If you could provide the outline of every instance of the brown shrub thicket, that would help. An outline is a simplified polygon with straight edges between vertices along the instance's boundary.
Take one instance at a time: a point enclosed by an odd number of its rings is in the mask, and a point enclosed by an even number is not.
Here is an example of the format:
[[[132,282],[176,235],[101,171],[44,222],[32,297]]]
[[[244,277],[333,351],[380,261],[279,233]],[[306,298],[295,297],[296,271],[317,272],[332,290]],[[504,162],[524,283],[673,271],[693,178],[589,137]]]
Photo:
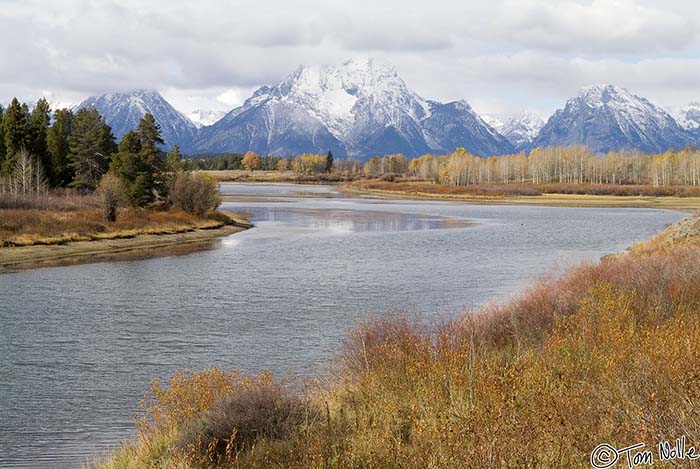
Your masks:
[[[57,189],[44,194],[18,195],[7,193],[0,193],[0,209],[9,210],[21,209],[24,210],[35,210],[44,211],[48,210],[61,211],[75,211],[99,206],[99,198],[94,195],[83,194],[74,189]]]
[[[218,192],[216,181],[204,174],[189,172],[179,172],[175,176],[169,191],[169,196],[173,206],[178,209],[201,216],[210,211],[216,210],[221,202],[221,197]]]
[[[114,222],[117,218],[117,212],[118,206],[124,202],[125,194],[125,188],[123,183],[119,177],[112,173],[106,173],[101,179],[97,187],[97,194],[101,200],[104,219],[109,222]]]
[[[301,398],[284,383],[275,382],[268,372],[259,376],[246,378],[243,383],[237,382],[234,391],[214,401],[210,409],[204,413],[199,421],[186,428],[181,435],[178,446],[189,460],[198,464],[214,462],[218,464],[235,462],[237,455],[242,451],[250,448],[261,440],[272,441],[290,439],[298,428],[316,415],[307,402]]]

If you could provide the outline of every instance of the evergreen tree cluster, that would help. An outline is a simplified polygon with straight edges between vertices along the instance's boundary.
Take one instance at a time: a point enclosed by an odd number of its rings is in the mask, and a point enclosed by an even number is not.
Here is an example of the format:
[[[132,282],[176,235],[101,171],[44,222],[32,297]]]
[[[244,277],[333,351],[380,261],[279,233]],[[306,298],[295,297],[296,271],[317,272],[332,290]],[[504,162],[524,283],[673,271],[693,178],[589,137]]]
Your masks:
[[[160,127],[151,114],[146,114],[136,130],[126,133],[117,146],[112,130],[98,111],[92,108],[84,108],[74,112],[68,109],[51,110],[48,102],[42,97],[31,111],[26,103],[21,103],[15,98],[6,109],[0,108],[0,181],[10,181],[19,168],[27,165],[26,159],[28,154],[32,164],[39,168],[51,187],[73,187],[88,191],[95,190],[103,176],[109,172],[121,180],[127,201],[133,206],[145,206],[167,196],[168,174],[189,168],[182,160],[177,145],[167,156],[160,148],[164,144]]]
[[[195,158],[188,160],[194,168],[201,170],[240,170],[245,169],[243,162],[244,154],[238,153],[225,153],[223,154],[200,154]],[[278,169],[279,162],[285,158],[266,155],[260,157],[260,165],[255,169],[267,171],[273,171]]]

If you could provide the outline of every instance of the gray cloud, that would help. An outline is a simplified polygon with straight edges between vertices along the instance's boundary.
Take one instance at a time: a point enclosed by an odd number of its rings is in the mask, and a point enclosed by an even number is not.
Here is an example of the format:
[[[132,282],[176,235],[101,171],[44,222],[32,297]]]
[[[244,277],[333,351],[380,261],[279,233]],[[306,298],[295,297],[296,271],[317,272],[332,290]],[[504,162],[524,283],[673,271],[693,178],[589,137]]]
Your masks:
[[[48,94],[62,102],[78,100],[90,94],[141,87],[156,87],[184,111],[205,107],[228,108],[237,95],[242,99],[256,86],[281,80],[300,64],[334,63],[359,54],[375,55],[393,62],[410,87],[429,99],[468,99],[481,112],[510,112],[529,108],[549,113],[583,85],[606,82],[617,83],[662,104],[677,105],[700,98],[700,84],[697,79],[700,51],[696,2],[679,0],[565,0],[554,2],[542,0],[434,1],[400,0],[342,2],[313,0],[251,2],[215,0],[197,2],[171,1],[101,0],[4,0],[0,12],[0,29],[7,40],[0,41],[0,103],[16,95],[25,100]]]
[[[546,2],[531,0],[510,0],[505,3],[504,27],[507,36],[516,46],[563,52],[581,52],[594,54],[637,53],[675,50],[697,39],[698,27],[695,17],[685,17],[680,11],[667,11],[661,1],[659,6],[645,5],[635,0],[594,0],[590,2]]]

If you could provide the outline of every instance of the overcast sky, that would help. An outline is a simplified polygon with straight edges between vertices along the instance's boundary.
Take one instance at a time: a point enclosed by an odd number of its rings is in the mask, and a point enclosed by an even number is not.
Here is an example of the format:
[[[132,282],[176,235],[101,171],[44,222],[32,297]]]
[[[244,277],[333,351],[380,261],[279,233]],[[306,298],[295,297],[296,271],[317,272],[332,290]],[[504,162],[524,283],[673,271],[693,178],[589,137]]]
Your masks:
[[[77,103],[89,95],[141,87],[159,89],[181,112],[203,109],[229,110],[239,104],[259,85],[278,82],[301,64],[338,63],[355,56],[373,56],[391,61],[410,87],[425,98],[442,100],[467,99],[480,113],[505,114],[529,110],[547,116],[583,86],[600,83],[618,84],[663,106],[678,106],[700,99],[700,4],[695,0],[603,0],[585,1],[563,0],[375,0],[371,1],[297,0],[234,1],[124,0],[0,0],[0,103],[15,97],[30,101],[44,95],[57,104]]]

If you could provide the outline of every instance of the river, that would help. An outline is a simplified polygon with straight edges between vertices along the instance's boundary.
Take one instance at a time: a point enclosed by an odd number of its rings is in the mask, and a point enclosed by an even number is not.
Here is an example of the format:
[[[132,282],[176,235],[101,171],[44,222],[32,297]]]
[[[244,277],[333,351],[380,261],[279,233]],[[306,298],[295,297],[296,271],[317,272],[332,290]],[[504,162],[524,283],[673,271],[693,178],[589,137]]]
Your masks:
[[[411,311],[427,321],[457,314],[462,310],[514,294],[536,276],[585,260],[594,260],[647,238],[685,215],[679,212],[647,209],[566,208],[471,204],[344,197],[331,186],[315,186],[222,184],[226,200],[222,208],[251,213],[255,228],[220,240],[214,249],[184,255],[142,260],[35,269],[0,276],[0,467],[73,467],[94,460],[134,432],[131,419],[152,378],[167,379],[175,370],[215,366],[309,376],[333,356],[344,334],[359,320],[390,311]]]

